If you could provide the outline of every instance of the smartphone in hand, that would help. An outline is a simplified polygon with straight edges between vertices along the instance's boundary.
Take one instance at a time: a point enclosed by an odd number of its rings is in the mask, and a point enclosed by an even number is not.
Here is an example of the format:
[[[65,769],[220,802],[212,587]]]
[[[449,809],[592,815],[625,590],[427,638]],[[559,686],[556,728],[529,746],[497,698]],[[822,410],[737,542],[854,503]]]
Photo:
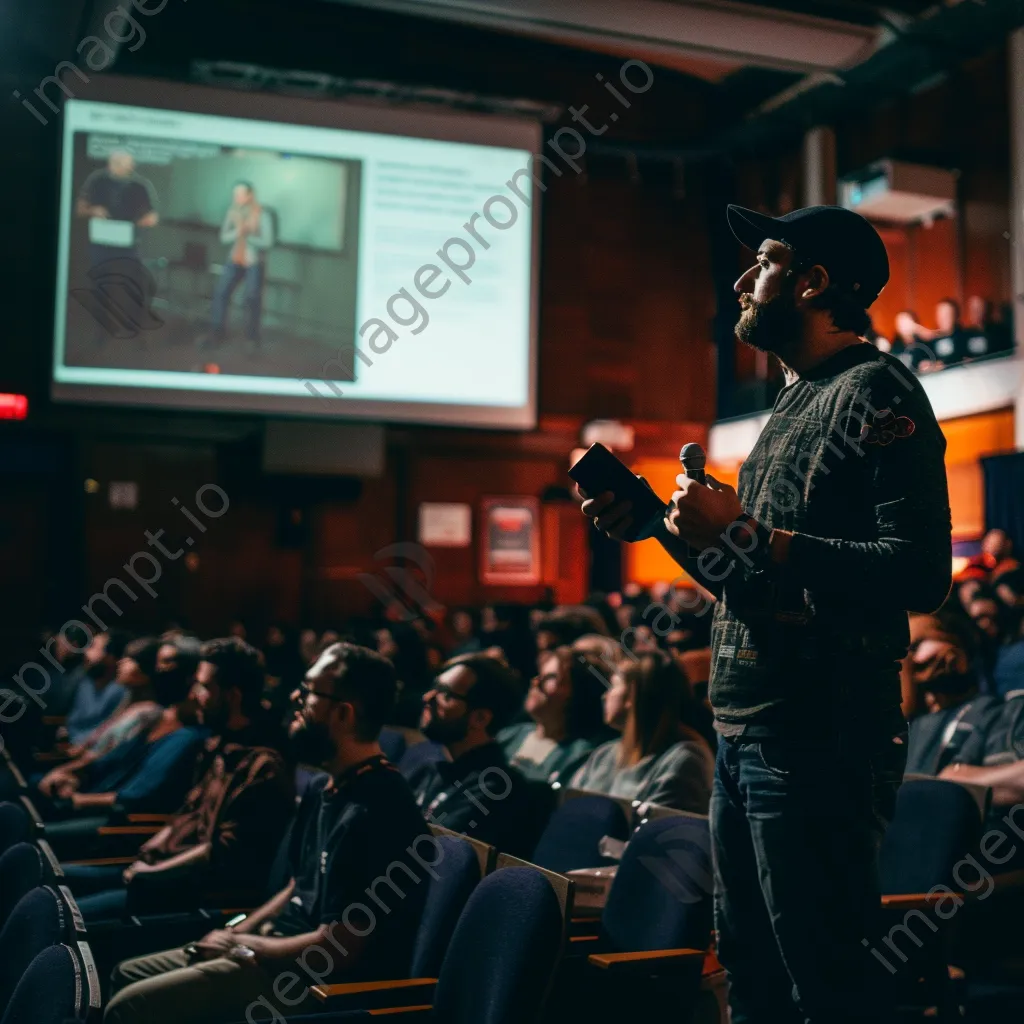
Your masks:
[[[569,476],[592,497],[611,491],[618,501],[631,501],[633,522],[623,538],[630,542],[651,538],[667,510],[667,504],[608,449],[600,443],[595,443],[587,451],[569,470]]]

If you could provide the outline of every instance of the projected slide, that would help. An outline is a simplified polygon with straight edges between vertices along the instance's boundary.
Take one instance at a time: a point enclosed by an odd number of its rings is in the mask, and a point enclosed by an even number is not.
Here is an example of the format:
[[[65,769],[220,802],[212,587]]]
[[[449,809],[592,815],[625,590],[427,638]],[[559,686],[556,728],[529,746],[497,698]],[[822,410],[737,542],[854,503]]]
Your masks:
[[[478,117],[363,111],[333,104],[169,86],[157,94],[167,106],[136,105],[145,83],[132,83],[125,103],[80,97],[65,104],[53,385],[54,399],[497,426],[528,427],[534,422],[535,184],[530,162],[537,126]],[[223,114],[253,107],[280,120]],[[299,122],[320,119],[352,124],[351,129]],[[101,86],[117,95],[117,79]]]

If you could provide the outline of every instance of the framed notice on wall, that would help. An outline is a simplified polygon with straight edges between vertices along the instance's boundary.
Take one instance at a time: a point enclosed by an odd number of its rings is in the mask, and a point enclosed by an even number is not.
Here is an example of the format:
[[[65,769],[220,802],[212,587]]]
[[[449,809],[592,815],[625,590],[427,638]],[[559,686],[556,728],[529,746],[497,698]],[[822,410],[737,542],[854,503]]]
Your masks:
[[[484,585],[535,585],[541,580],[539,526],[540,522],[539,503],[536,498],[513,498],[495,497],[483,499],[481,506],[482,518],[480,533],[480,579]]]

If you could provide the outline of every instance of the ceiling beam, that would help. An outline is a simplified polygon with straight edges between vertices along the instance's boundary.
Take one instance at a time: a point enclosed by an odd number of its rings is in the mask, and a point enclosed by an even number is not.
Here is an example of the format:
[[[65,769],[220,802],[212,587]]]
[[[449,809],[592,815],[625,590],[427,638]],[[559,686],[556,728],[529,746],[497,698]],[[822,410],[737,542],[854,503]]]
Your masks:
[[[872,27],[723,0],[589,0],[585,4],[575,0],[332,0],[336,2],[456,22],[582,47],[601,48],[611,43],[644,51],[654,59],[688,56],[794,72],[828,71],[849,68],[867,57],[878,43],[879,33]]]

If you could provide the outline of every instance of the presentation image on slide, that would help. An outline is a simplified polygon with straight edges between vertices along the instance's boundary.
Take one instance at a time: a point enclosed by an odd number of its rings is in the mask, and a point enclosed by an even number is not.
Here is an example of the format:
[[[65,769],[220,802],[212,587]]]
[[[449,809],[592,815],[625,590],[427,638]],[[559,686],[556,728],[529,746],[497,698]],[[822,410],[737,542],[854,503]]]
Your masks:
[[[360,161],[314,158],[274,150],[83,131],[74,136],[73,194],[64,362],[72,366],[296,377],[314,360],[353,345],[355,332]]]
[[[63,109],[51,397],[56,401],[524,429],[536,424],[537,244],[542,167],[534,165],[543,138],[540,123],[518,117],[386,107],[105,76],[91,83],[88,98],[69,98]]]

